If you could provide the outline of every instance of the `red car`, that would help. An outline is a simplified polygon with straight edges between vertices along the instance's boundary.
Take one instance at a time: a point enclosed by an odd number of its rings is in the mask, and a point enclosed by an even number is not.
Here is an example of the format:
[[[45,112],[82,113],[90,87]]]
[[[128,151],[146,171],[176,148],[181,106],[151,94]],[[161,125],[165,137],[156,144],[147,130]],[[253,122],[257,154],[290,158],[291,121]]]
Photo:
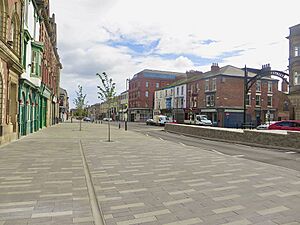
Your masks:
[[[300,120],[287,120],[283,121],[280,121],[270,125],[268,128],[268,129],[277,130],[285,130],[296,131],[300,131]]]

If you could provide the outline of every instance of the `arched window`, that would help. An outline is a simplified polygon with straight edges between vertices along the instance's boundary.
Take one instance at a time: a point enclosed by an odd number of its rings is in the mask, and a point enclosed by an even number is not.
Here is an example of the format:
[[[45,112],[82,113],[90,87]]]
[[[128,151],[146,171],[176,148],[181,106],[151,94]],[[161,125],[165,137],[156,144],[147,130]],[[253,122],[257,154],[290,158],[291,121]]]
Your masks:
[[[7,8],[8,10],[7,0],[0,0],[0,38],[4,40],[6,40],[7,26]]]
[[[16,53],[19,53],[20,49],[20,42],[19,44],[20,38],[20,23],[18,17],[19,16],[15,13],[12,18],[11,23],[9,39],[10,42],[9,43],[13,49],[14,49]]]

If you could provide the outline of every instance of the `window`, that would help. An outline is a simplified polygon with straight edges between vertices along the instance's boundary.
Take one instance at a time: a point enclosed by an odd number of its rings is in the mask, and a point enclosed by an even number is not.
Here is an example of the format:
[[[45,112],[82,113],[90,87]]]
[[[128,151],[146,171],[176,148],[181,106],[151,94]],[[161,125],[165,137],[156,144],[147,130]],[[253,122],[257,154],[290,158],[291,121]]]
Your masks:
[[[251,97],[251,95],[252,94],[248,93],[245,100],[246,100],[246,105],[250,105],[251,103],[251,99],[250,101]]]
[[[182,85],[181,87],[181,95],[183,95],[184,91],[184,87]]]
[[[165,92],[165,96],[169,95],[168,94],[166,89]]]
[[[281,122],[277,123],[277,126],[285,127],[289,127],[290,126],[290,122],[288,122],[284,121],[286,122]]]
[[[260,106],[261,96],[260,95],[256,95],[256,99],[255,97],[256,101],[256,106]]]
[[[209,106],[214,106],[215,104],[215,102],[214,95],[211,95],[210,98],[211,105]]]
[[[267,96],[267,104],[268,106],[272,106],[272,96]]]
[[[145,97],[148,97],[149,96],[149,92],[147,90],[145,93]]]
[[[296,71],[294,73],[294,85],[300,85],[300,73]]]
[[[28,24],[28,7],[29,3],[28,0],[26,0],[25,3],[25,10],[24,8],[25,11],[24,16],[25,14],[25,19],[24,17],[26,25]]]
[[[179,95],[179,87],[177,87],[176,92],[177,95]]]
[[[156,88],[159,88],[159,83],[156,83]]]
[[[284,111],[289,111],[289,105],[288,101],[284,101],[283,110]]]
[[[198,92],[200,88],[199,87],[199,83],[196,83],[196,88],[197,90],[196,91]]]
[[[257,81],[256,82],[256,91],[259,92],[261,91],[261,81],[259,80]]]
[[[193,100],[193,107],[195,107],[196,109],[197,105],[197,97],[194,97]]]
[[[271,93],[272,93],[272,82],[270,81],[268,81],[268,92]]]
[[[209,80],[205,80],[205,91],[209,91]]]
[[[213,78],[212,81],[212,90],[216,90],[216,78]]]
[[[181,108],[183,108],[184,104],[184,100],[185,99],[181,98],[180,99]]]
[[[35,76],[38,76],[39,72],[38,74],[39,66],[39,55],[37,51],[32,51],[31,69],[31,74]]]
[[[206,106],[210,107],[215,105],[215,100],[214,95],[206,95]]]
[[[147,80],[146,82],[146,88],[150,87],[149,86],[149,82]]]
[[[300,56],[300,45],[296,46],[294,46],[294,55],[295,57]]]

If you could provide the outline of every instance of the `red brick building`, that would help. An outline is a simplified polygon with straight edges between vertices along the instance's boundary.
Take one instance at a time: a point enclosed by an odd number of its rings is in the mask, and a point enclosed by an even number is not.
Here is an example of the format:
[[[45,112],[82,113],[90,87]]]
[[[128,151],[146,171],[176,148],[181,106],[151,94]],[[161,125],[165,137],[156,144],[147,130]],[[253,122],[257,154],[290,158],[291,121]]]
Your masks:
[[[244,70],[229,65],[221,68],[216,64],[212,64],[211,71],[201,74],[195,75],[188,79],[187,100],[186,119],[196,114],[206,114],[214,123],[216,125],[224,127],[241,127],[243,122],[244,87]],[[283,104],[284,97],[282,97],[282,92],[278,91],[278,80],[269,77],[265,77],[254,84],[249,91],[246,101],[247,108],[246,112],[247,116],[247,123],[251,122],[256,125],[266,121],[267,120],[278,120],[278,107]],[[248,71],[248,77],[253,77],[257,74]]]
[[[59,101],[58,103],[59,93],[60,71],[62,67],[58,53],[57,48],[57,32],[55,18],[54,13],[50,18],[49,0],[37,0],[38,6],[39,6],[42,17],[45,18],[41,23],[40,30],[40,40],[44,45],[43,56],[41,68],[42,72],[42,89],[41,93],[43,98],[42,101],[42,111],[46,112],[46,118],[47,123],[46,126],[57,123],[59,116]]]
[[[128,117],[129,121],[144,121],[153,116],[154,100],[154,92],[158,89],[166,86],[177,80],[186,76],[186,73],[181,73],[165,71],[151,70],[146,69],[134,75],[132,79],[129,82],[129,97],[128,104],[129,102]]]

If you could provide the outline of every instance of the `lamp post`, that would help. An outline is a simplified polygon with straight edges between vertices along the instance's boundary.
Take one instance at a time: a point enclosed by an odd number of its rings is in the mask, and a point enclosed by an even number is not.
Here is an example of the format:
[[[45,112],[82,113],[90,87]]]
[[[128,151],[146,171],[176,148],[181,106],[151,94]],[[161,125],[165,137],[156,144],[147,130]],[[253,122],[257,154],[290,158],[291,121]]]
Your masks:
[[[243,107],[243,128],[245,127],[247,119],[246,118],[246,109],[247,111],[246,104],[246,100],[248,93],[248,73],[246,65],[245,64],[244,73],[244,92]]]

